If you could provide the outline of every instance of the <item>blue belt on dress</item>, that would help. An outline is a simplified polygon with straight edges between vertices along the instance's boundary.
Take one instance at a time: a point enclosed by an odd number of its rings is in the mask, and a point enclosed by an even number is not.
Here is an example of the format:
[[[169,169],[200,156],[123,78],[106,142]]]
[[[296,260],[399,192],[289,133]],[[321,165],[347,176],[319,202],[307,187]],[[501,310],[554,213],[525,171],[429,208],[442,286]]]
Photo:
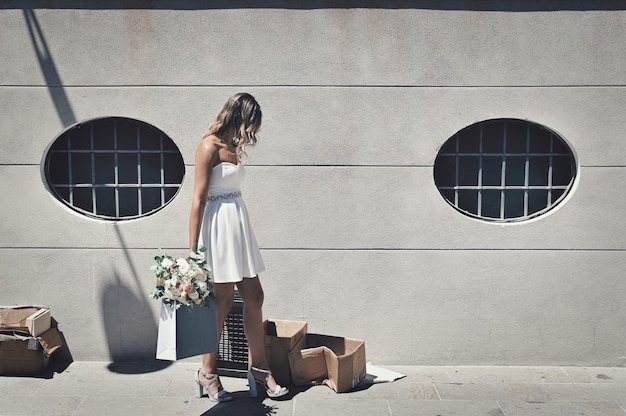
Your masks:
[[[241,197],[242,193],[241,190],[222,194],[213,195],[209,195],[208,198],[209,201],[216,201],[230,199]]]

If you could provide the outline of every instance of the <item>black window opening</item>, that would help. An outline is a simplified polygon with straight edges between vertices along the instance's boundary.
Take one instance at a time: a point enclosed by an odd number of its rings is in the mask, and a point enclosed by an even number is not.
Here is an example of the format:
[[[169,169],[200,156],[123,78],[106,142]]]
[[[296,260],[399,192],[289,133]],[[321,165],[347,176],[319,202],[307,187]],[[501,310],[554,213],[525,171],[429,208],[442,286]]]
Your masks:
[[[144,122],[124,117],[108,117],[80,123],[63,132],[51,145],[46,156],[44,170],[48,185],[55,197],[72,209],[87,216],[108,220],[121,220],[137,218],[152,214],[167,205],[177,194],[181,186],[185,172],[184,162],[181,153],[173,141],[159,129]]]
[[[576,162],[573,152],[564,140],[548,128],[529,121],[513,119],[495,119],[480,122],[463,129],[446,141],[439,151],[434,164],[434,177],[437,188],[446,201],[459,211],[469,216],[493,222],[513,222],[527,220],[545,213],[559,204],[572,188],[577,173]]]

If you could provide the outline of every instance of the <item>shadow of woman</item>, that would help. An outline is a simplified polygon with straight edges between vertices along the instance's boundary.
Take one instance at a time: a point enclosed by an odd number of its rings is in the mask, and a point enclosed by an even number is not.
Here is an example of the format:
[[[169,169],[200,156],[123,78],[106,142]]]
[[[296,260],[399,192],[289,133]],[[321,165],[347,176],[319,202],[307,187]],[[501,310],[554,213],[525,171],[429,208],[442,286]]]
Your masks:
[[[258,416],[270,416],[276,414],[279,409],[279,405],[267,405],[261,401],[254,399],[248,399],[240,397],[236,397],[232,402],[222,403],[217,404],[207,411],[202,414],[202,416],[212,416],[219,415],[228,416],[235,415]]]
[[[312,387],[313,386],[298,386],[300,387],[289,386],[290,392],[281,398],[272,400],[270,405],[266,404],[261,398],[250,398],[248,391],[236,391],[232,392],[234,400],[230,402],[220,403],[216,404],[210,409],[203,413],[201,416],[228,416],[232,415],[261,416],[268,416],[276,414],[283,407],[292,407],[294,397]],[[293,411],[287,410],[288,415]]]

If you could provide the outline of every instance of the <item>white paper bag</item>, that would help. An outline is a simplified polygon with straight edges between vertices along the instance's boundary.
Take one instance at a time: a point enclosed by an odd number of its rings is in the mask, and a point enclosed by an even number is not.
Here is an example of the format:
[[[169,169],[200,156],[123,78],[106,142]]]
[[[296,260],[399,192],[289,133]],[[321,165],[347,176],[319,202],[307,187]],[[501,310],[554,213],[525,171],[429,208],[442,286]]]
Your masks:
[[[158,331],[156,358],[163,360],[176,360],[218,351],[217,328],[217,305],[213,302],[210,307],[200,306],[189,307],[182,305],[177,308],[162,302],[161,306]]]

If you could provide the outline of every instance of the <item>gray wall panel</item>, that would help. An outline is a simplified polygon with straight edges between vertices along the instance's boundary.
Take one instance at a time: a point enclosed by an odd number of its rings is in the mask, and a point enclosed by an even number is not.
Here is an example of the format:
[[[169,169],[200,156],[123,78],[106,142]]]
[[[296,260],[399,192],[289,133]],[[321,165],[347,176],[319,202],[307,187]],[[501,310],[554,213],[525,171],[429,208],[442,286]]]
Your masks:
[[[607,192],[606,184],[623,177],[626,172],[623,168],[583,168],[579,185],[567,200],[549,215],[525,224],[499,225],[476,221],[459,213],[445,202],[434,185],[431,168],[364,168],[321,167],[313,168],[281,167],[259,167],[249,170],[251,178],[246,194],[250,209],[258,225],[261,244],[269,248],[303,247],[310,248],[331,248],[440,249],[508,248],[513,249],[625,249],[626,245],[624,222],[620,220],[626,201],[620,192]]]
[[[626,283],[621,277],[626,261],[624,252],[573,251],[442,250],[263,250],[268,269],[261,277],[266,293],[265,318],[307,320],[311,332],[365,339],[368,360],[390,364],[532,364],[624,365],[620,347],[625,341],[624,304],[616,293],[624,293]],[[24,284],[24,279],[4,279],[0,304],[36,303],[50,306],[75,360],[153,359],[159,303],[148,298],[152,278],[148,269],[156,249],[116,250],[1,249],[0,254],[35,285]]]
[[[518,13],[455,10],[323,9],[318,10],[252,9],[206,10],[37,10],[26,14],[19,10],[4,10],[0,37],[8,40],[0,51],[2,55],[14,57],[1,74],[0,84],[42,85],[44,79],[32,50],[48,48],[49,56],[42,52],[44,64],[54,66],[61,82],[68,85],[163,85],[232,84],[275,85],[293,84],[316,85],[566,85],[577,84],[608,85],[623,84],[626,79],[622,66],[626,52],[626,11],[587,12],[565,11]]]
[[[507,249],[536,250],[549,249],[626,250],[626,225],[620,219],[626,203],[623,193],[607,191],[605,184],[609,181],[622,181],[626,171],[622,168],[584,168],[581,173],[581,182],[570,198],[551,214],[526,224],[500,225],[480,222],[460,214],[445,202],[433,184],[431,168],[300,167],[251,167],[247,169],[247,181],[243,190],[260,244],[263,248],[366,249]],[[8,199],[0,207],[3,223],[2,247],[53,247],[134,248],[187,247],[187,224],[192,188],[193,168],[188,169],[184,187],[173,201],[161,211],[142,219],[114,223],[85,218],[61,205],[44,187],[38,167],[4,166],[2,170],[4,179],[0,184],[2,195],[19,195],[19,209]]]
[[[590,358],[604,364],[622,362],[619,346],[623,343],[625,325],[623,321],[624,305],[611,294],[625,290],[621,272],[626,260],[623,252],[474,250],[470,251],[367,251],[284,251],[278,250],[265,253],[269,271],[263,277],[268,298],[267,315],[309,320],[309,331],[365,338],[369,358],[375,361],[414,362],[431,364],[452,363],[481,363],[524,364],[531,358],[534,363],[588,363]]]
[[[9,150],[0,155],[0,164],[39,164],[48,145],[69,125],[97,117],[121,116],[139,119],[158,127],[176,142],[187,164],[193,164],[195,147],[228,95],[244,90],[253,93],[262,105],[264,117],[259,146],[250,150],[248,163],[258,165],[335,165],[432,166],[439,147],[456,132],[476,122],[493,118],[514,118],[527,119],[552,129],[569,142],[582,166],[626,166],[626,143],[623,139],[623,122],[626,118],[626,88],[375,88],[293,88],[236,86],[217,88],[202,87],[108,88],[39,88],[0,87],[0,106],[12,109],[0,133],[0,145]]]

